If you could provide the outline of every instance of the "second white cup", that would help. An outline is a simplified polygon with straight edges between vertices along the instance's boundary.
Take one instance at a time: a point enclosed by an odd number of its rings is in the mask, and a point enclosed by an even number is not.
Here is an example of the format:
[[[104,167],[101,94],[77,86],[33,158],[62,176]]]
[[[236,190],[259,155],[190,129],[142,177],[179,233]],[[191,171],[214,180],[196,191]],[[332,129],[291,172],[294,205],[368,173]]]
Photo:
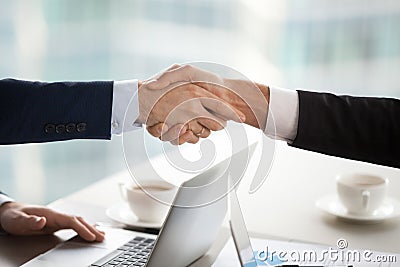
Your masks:
[[[388,180],[379,176],[364,174],[346,174],[337,176],[337,191],[341,202],[347,209],[348,213],[358,215],[370,215],[381,206],[386,195]]]

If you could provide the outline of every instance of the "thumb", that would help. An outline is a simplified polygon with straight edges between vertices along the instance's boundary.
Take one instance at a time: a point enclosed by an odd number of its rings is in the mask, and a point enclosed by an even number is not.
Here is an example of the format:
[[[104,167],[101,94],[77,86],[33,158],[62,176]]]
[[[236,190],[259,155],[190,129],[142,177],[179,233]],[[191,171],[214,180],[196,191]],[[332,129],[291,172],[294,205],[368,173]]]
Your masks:
[[[167,87],[173,83],[178,82],[183,80],[177,76],[174,70],[181,68],[181,65],[177,64],[173,64],[173,65],[169,67],[165,70],[155,77],[149,80],[146,84],[149,89],[154,90],[159,90],[164,88]]]
[[[46,224],[46,219],[47,218],[34,215],[29,215],[25,217],[27,228],[34,231],[39,230],[41,230]]]
[[[206,94],[209,97],[201,100],[203,106],[217,114],[222,118],[226,120],[232,120],[240,123],[245,122],[246,118],[245,114],[234,105],[231,102],[235,95],[236,97],[238,96],[232,90],[221,85],[209,83],[199,82],[195,82],[195,84],[204,89]]]
[[[208,97],[201,98],[201,102],[204,107],[225,120],[232,120],[240,123],[245,122],[246,117],[245,116],[243,112],[242,112],[238,109],[232,106],[224,100],[206,91],[208,93]]]

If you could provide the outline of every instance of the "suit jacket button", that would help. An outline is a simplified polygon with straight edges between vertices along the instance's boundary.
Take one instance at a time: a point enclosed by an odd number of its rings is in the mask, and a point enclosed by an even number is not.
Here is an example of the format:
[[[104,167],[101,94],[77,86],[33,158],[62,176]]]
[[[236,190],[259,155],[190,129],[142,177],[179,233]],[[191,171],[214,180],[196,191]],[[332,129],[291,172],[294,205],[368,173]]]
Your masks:
[[[82,132],[86,131],[87,124],[82,122],[82,123],[77,124],[77,130],[78,132]]]
[[[44,129],[45,133],[54,133],[55,129],[55,125],[53,124],[46,124]]]
[[[76,125],[74,123],[70,123],[66,125],[66,130],[68,133],[72,133],[75,132],[76,128]]]
[[[56,133],[60,133],[58,134],[63,133],[65,132],[65,125],[61,124],[60,124],[56,126]]]

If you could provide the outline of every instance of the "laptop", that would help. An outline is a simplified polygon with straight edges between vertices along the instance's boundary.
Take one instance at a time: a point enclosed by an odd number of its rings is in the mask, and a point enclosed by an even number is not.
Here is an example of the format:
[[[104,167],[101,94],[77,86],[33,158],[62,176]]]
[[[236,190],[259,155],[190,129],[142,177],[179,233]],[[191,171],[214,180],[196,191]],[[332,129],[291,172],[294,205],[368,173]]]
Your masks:
[[[228,181],[229,173],[234,175],[238,182],[241,177],[242,165],[238,162],[247,162],[253,154],[256,144],[256,143],[241,150],[202,173],[183,183],[178,190],[166,219],[158,235],[149,234],[121,229],[106,229],[106,240],[100,243],[86,243],[74,238],[58,245],[53,249],[37,257],[23,265],[24,267],[71,266],[115,267],[140,266],[156,267],[163,266],[187,266],[194,262],[205,254],[213,243],[217,235],[227,210],[228,200]]]
[[[258,266],[250,240],[243,216],[241,210],[240,206],[235,189],[229,192],[229,222],[232,238],[234,242],[239,261],[242,267],[258,267]]]
[[[352,265],[327,264],[319,265],[318,266],[309,264],[305,265],[290,264],[281,262],[271,265],[264,262],[257,261],[255,255],[255,251],[252,246],[241,210],[235,189],[229,192],[229,200],[228,204],[229,210],[229,220],[231,235],[234,242],[235,247],[240,264],[241,267],[259,267],[264,266],[287,267],[342,267],[352,267]]]

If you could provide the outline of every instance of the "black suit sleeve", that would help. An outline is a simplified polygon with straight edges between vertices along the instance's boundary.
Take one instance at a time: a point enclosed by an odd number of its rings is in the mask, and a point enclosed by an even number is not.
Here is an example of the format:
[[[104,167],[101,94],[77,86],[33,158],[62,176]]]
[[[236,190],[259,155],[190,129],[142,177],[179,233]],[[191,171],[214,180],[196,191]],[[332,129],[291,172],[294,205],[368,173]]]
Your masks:
[[[11,79],[0,80],[0,144],[13,144],[24,143],[57,141],[75,139],[111,139],[110,127],[112,105],[113,87],[113,82],[60,82],[50,83],[23,81]]]
[[[317,93],[302,91],[298,91],[299,99],[299,115],[297,136],[291,145],[295,147],[340,157],[400,168],[400,100],[395,99],[383,98],[341,96],[325,93]]]

